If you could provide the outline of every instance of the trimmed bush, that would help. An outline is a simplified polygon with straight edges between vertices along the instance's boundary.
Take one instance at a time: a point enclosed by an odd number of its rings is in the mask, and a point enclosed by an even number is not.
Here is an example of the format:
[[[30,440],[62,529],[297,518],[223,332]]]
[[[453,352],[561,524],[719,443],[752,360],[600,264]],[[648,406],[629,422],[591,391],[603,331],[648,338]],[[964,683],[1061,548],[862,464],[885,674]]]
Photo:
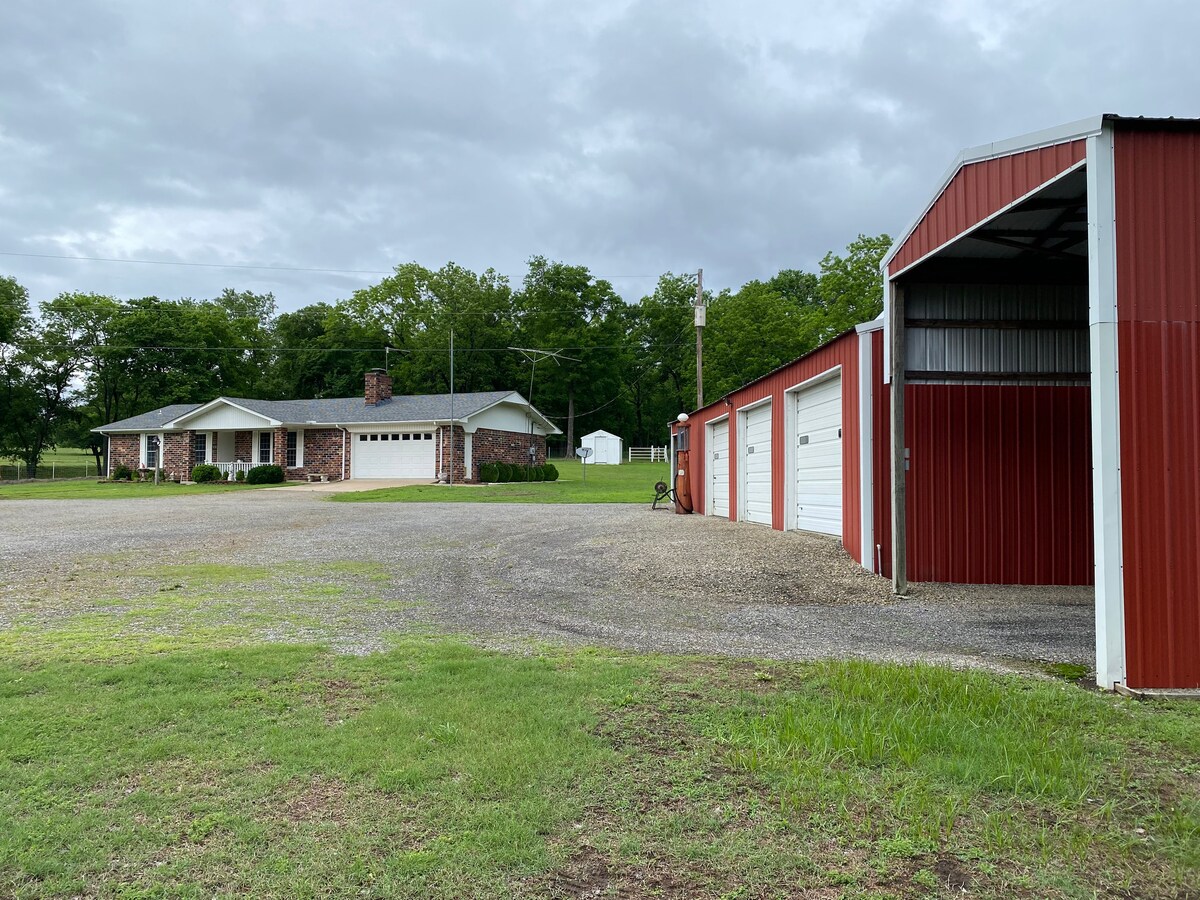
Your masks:
[[[118,465],[112,469],[111,476],[111,481],[132,481],[133,477],[133,472],[127,465]]]
[[[521,466],[512,466],[513,474],[513,482],[523,482],[527,481],[527,472],[525,468]]]
[[[480,468],[480,480],[486,483],[496,483],[499,479],[498,466],[494,463],[483,463]]]
[[[285,479],[283,469],[277,465],[259,465],[250,469],[246,476],[245,480],[247,484],[269,484],[282,483]]]
[[[237,483],[244,483],[246,480],[246,472],[239,469],[236,473],[235,479]]]
[[[501,462],[496,464],[499,482],[505,483],[513,481],[510,464]]]
[[[210,464],[199,464],[194,466],[191,472],[191,480],[196,483],[208,483],[220,481],[223,477],[222,471],[217,466]]]
[[[542,467],[544,475],[544,480],[550,482],[556,481],[559,477],[559,473],[556,467],[552,463],[548,462]]]
[[[545,472],[543,466],[534,466],[529,470],[530,480],[536,482],[543,482],[545,479]]]

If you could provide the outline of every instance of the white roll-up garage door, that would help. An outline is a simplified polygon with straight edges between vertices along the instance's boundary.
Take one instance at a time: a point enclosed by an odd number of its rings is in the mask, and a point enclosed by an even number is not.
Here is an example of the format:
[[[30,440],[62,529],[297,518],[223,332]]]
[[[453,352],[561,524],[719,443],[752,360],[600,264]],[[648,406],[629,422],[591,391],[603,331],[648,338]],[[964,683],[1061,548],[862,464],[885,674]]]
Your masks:
[[[729,518],[729,420],[725,419],[711,427],[708,465],[711,515]]]
[[[842,536],[842,400],[840,374],[796,393],[796,438],[795,468],[796,529]]]
[[[772,525],[772,404],[768,402],[749,410],[745,415],[745,439],[740,450],[741,470],[743,474],[742,485],[744,492],[743,516],[746,521],[768,525]]]
[[[433,432],[380,432],[353,434],[351,457],[352,478],[434,478],[436,474],[436,442]]]

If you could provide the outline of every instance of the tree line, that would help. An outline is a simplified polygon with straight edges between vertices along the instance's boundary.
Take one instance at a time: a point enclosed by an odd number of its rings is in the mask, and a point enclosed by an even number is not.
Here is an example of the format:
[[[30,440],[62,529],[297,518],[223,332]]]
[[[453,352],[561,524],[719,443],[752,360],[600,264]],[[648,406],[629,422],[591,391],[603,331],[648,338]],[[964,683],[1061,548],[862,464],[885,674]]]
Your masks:
[[[341,397],[361,394],[365,370],[387,364],[397,394],[444,393],[451,389],[449,345],[454,333],[454,391],[519,390],[563,430],[562,444],[573,449],[577,435],[599,428],[621,435],[631,445],[665,444],[669,419],[695,406],[694,275],[665,273],[651,294],[630,304],[586,267],[533,256],[519,285],[492,269],[477,273],[451,262],[435,270],[414,262],[396,266],[392,274],[348,297],[279,313],[273,295],[228,289],[212,299],[116,298],[88,293],[65,293],[32,306],[26,289],[12,278],[0,277],[0,457],[18,458],[34,474],[44,452],[58,445],[90,448],[101,466],[104,443],[89,429],[170,404],[204,402],[218,396],[270,399]],[[816,274],[794,269],[705,296],[704,387],[708,403],[881,312],[879,263],[890,242],[888,236],[860,236],[841,253],[827,253]],[[556,351],[559,357],[537,359],[512,348]]]

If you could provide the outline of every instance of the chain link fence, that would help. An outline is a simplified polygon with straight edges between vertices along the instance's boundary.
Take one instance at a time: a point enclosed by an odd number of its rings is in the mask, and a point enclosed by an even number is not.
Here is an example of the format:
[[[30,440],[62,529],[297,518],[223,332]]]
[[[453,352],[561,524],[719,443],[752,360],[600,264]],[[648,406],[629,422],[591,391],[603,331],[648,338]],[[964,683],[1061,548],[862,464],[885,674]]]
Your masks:
[[[94,461],[70,462],[46,461],[39,466],[36,473],[36,480],[51,480],[98,477],[99,471]],[[26,480],[30,478],[28,467],[24,463],[0,462],[0,482]]]

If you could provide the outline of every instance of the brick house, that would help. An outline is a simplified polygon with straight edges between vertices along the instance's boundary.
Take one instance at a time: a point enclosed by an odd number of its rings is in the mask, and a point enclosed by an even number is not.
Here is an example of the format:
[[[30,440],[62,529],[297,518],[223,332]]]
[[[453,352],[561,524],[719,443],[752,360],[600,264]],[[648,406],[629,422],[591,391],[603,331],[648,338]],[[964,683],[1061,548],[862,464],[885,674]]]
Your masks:
[[[106,437],[108,473],[121,464],[135,470],[160,468],[166,477],[187,480],[195,464],[212,463],[232,475],[260,464],[280,464],[290,480],[319,474],[332,479],[410,478],[435,480],[453,475],[454,481],[477,481],[482,463],[540,464],[546,461],[546,436],[561,432],[516,391],[455,394],[429,395],[392,397],[392,378],[378,368],[367,373],[364,397],[273,401],[219,397],[204,404],[168,406],[94,429]]]

